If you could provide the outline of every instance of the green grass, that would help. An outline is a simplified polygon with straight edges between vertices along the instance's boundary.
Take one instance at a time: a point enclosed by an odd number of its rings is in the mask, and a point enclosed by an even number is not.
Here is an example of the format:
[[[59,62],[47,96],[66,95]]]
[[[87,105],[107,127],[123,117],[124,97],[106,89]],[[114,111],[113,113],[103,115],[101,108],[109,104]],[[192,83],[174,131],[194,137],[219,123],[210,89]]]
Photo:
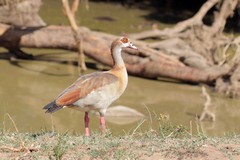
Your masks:
[[[57,143],[54,147],[53,149],[54,155],[54,157],[58,160],[62,159],[63,156],[66,152],[67,148],[66,143],[67,141],[63,135],[61,135],[58,137],[58,141]]]

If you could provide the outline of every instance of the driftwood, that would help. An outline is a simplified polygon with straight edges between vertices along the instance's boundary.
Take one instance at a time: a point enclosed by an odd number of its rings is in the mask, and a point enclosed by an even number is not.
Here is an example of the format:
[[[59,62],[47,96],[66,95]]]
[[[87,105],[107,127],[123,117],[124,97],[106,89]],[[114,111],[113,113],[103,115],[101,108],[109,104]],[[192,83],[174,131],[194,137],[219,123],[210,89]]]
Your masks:
[[[161,30],[156,29],[129,35],[133,42],[139,48],[139,52],[135,52],[130,50],[124,50],[123,57],[125,61],[128,72],[133,75],[149,78],[165,77],[187,82],[211,84],[218,92],[223,92],[232,97],[240,95],[240,59],[239,55],[240,47],[240,38],[228,37],[223,33],[227,19],[232,15],[237,7],[238,0],[207,0],[193,17],[178,23],[174,27]],[[25,27],[25,28],[12,27],[4,24],[0,24],[0,46],[7,48],[14,56],[28,59],[33,57],[21,51],[20,47],[63,49],[76,51],[80,48],[84,53],[87,56],[105,65],[111,66],[112,62],[110,55],[110,44],[117,37],[113,35],[94,31],[92,31],[85,27],[75,27],[75,31],[81,39],[81,46],[78,45],[72,36],[72,31],[70,27],[64,26]],[[213,15],[213,19],[212,24],[208,25],[204,24],[203,19],[213,7],[217,8]],[[142,40],[155,38],[155,42],[150,43]],[[235,48],[235,53],[229,52]]]
[[[240,62],[239,64],[240,38],[238,37],[236,38],[229,36],[224,35],[223,32],[227,19],[233,15],[237,7],[238,1],[236,0],[207,0],[202,6],[196,14],[191,18],[178,23],[174,27],[161,30],[156,29],[140,33],[132,34],[130,37],[139,40],[154,38],[160,40],[149,45],[149,47],[159,50],[164,50],[166,54],[174,55],[176,57],[186,65],[196,68],[203,71],[206,70],[211,70],[216,73],[216,67],[218,71],[219,70],[225,71],[228,73],[215,79],[217,81],[214,84],[216,91],[223,93],[225,93],[231,97],[235,97],[240,95]],[[203,19],[206,15],[213,7],[217,7],[213,14],[213,19],[212,24],[208,25],[204,24]]]
[[[127,69],[130,74],[148,78],[166,77],[188,82],[197,83],[209,83],[213,82],[216,78],[223,75],[227,73],[227,71],[222,71],[222,70],[211,72],[213,71],[205,71],[189,67],[180,62],[177,58],[171,56],[165,55],[162,51],[158,51],[150,48],[144,43],[139,41],[133,41],[138,46],[139,50],[137,53],[126,49],[123,55],[126,65]],[[76,51],[77,47],[76,43],[72,35],[72,31],[70,27],[60,26],[34,27],[21,29],[22,28],[11,27],[7,25],[0,24],[0,46],[4,47],[14,52],[14,49],[18,51],[20,47],[39,48],[54,48],[72,50]],[[118,37],[109,34],[92,31],[84,27],[79,27],[79,33],[82,38],[82,44],[84,53],[89,57],[105,65],[112,66],[112,61],[110,57],[110,52],[109,48],[112,41]]]

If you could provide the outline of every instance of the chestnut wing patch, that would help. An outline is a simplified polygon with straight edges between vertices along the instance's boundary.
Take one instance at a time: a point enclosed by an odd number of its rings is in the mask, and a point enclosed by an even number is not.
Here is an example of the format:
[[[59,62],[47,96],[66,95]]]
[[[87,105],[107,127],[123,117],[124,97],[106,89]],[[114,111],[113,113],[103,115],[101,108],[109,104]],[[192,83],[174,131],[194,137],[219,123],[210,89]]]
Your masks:
[[[72,104],[78,100],[83,98],[87,96],[88,94],[97,89],[106,85],[116,82],[118,79],[116,76],[110,73],[106,73],[99,72],[95,73],[94,73],[80,77],[79,79],[66,89],[58,96],[56,100],[56,104],[59,106],[67,106]]]

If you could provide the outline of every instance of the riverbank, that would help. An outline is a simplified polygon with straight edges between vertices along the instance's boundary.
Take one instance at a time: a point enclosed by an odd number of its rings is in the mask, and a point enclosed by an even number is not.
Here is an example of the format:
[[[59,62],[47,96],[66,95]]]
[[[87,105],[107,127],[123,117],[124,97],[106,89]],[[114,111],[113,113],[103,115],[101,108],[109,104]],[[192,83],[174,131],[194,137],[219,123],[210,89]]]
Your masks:
[[[208,137],[200,133],[197,135],[192,136],[185,127],[181,126],[171,127],[173,126],[166,126],[158,130],[150,130],[144,133],[140,132],[137,132],[137,128],[130,133],[120,136],[113,136],[108,130],[104,135],[97,132],[92,133],[91,137],[86,137],[82,135],[70,135],[66,132],[65,134],[61,134],[54,132],[48,132],[44,131],[37,133],[7,133],[2,131],[0,135],[0,159],[21,159],[25,160],[32,159],[65,159],[69,160],[82,159],[152,159],[150,160],[159,159],[174,159],[178,160],[185,159],[183,160],[192,159],[198,160],[233,159],[240,159],[240,135],[236,135],[232,134],[221,138],[213,137]]]

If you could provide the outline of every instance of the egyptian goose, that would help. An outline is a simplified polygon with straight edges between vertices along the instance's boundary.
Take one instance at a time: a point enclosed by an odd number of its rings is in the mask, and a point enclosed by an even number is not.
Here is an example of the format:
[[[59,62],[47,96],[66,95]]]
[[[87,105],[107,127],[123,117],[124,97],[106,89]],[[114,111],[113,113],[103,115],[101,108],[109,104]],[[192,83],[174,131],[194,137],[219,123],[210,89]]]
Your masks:
[[[120,97],[126,88],[128,81],[128,77],[125,65],[121,55],[122,48],[128,48],[137,49],[129,40],[127,37],[122,37],[112,42],[111,49],[111,55],[113,59],[114,64],[112,69],[108,71],[101,72],[97,72],[81,76],[71,85],[66,89],[53,101],[45,106],[43,109],[46,109],[46,113],[52,113],[57,111],[63,108],[73,108],[85,112],[84,120],[85,124],[85,135],[88,136],[90,135],[89,126],[89,122],[88,111],[94,110],[100,113],[100,126],[102,131],[106,130],[105,129],[105,121],[104,116],[109,105]]]

